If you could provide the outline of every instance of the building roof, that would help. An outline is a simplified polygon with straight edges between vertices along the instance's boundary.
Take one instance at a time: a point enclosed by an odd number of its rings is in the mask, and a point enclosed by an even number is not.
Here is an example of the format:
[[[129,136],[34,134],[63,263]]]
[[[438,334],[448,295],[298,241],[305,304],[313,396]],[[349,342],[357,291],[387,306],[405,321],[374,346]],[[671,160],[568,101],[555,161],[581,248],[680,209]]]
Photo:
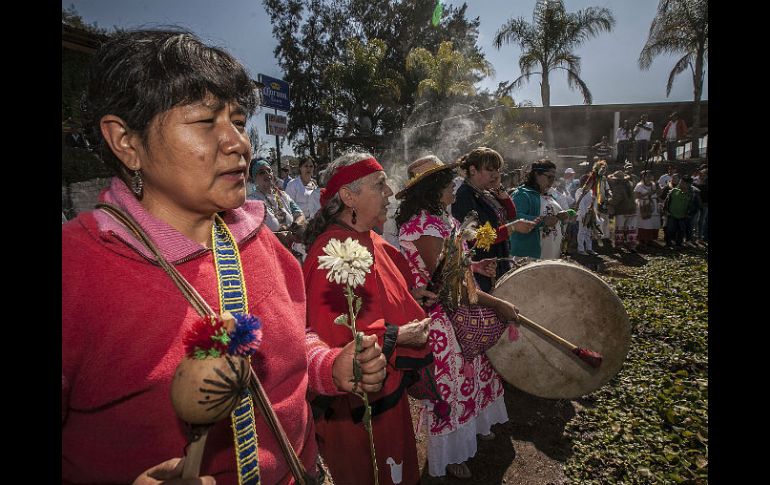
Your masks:
[[[109,36],[97,33],[78,27],[73,26],[62,20],[62,47],[90,54],[94,54],[99,47]]]

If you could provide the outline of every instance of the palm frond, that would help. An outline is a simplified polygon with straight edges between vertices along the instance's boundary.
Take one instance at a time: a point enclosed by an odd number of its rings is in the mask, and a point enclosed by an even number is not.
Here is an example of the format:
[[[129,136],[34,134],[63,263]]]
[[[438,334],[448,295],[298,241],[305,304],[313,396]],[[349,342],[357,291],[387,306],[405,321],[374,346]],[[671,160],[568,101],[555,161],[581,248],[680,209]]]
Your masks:
[[[686,70],[691,64],[691,56],[689,53],[679,59],[670,73],[669,76],[666,89],[666,94],[668,98],[672,89],[674,80],[676,76]]]
[[[589,7],[570,15],[570,40],[572,46],[580,45],[586,41],[604,32],[611,32],[616,23],[615,19],[610,10],[606,8]]]
[[[571,69],[565,69],[567,73],[568,86],[572,89],[577,88],[579,92],[580,92],[584,99],[584,104],[592,104],[592,95],[588,87],[584,81],[579,77],[579,73]]]
[[[523,48],[527,45],[532,43],[532,41],[535,37],[533,26],[522,18],[515,18],[510,20],[499,29],[494,38],[493,43],[497,49],[501,48],[503,44],[512,43],[517,43]]]

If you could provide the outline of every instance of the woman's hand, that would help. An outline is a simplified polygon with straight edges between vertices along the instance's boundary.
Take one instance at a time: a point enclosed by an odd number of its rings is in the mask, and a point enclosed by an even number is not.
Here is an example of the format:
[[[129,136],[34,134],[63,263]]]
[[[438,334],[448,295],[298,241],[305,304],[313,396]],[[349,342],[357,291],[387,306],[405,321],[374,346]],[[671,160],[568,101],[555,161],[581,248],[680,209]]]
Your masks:
[[[546,215],[544,219],[544,224],[548,227],[555,227],[558,222],[559,222],[559,218],[555,215]]]
[[[510,197],[505,190],[502,186],[502,185],[496,188],[490,189],[490,192],[499,200],[503,201],[509,198],[511,198]]]
[[[355,357],[359,362],[362,372],[362,380],[356,384],[356,391],[375,392],[381,390],[386,374],[385,369],[387,362],[378,343],[376,335],[364,335],[363,340],[363,350]],[[353,340],[346,345],[334,361],[332,368],[332,377],[337,388],[341,391],[349,392],[353,390],[353,357],[355,353],[355,341]]]
[[[401,326],[399,328],[397,339],[397,345],[416,348],[420,348],[426,343],[428,334],[428,328],[431,318],[429,317],[422,320],[416,320]]]
[[[471,263],[471,268],[473,272],[492,278],[496,276],[497,261],[496,258],[488,258],[479,261],[475,261]]]
[[[564,210],[559,212],[558,212],[555,217],[557,217],[560,222],[567,222],[570,218],[570,214],[568,210]]]
[[[501,320],[507,322],[518,322],[519,309],[512,304],[501,299],[495,310]]]
[[[525,234],[531,232],[539,222],[541,218],[536,218],[535,220],[529,221],[524,219],[520,219],[516,220],[511,223],[513,230],[516,232]]]
[[[422,306],[427,308],[435,304],[438,298],[438,295],[428,290],[422,286],[418,286],[413,288],[410,292],[416,301]]]
[[[133,485],[215,485],[217,481],[211,476],[207,476],[185,479],[181,478],[184,463],[184,459],[176,457],[168,460],[147,470],[134,480]]]

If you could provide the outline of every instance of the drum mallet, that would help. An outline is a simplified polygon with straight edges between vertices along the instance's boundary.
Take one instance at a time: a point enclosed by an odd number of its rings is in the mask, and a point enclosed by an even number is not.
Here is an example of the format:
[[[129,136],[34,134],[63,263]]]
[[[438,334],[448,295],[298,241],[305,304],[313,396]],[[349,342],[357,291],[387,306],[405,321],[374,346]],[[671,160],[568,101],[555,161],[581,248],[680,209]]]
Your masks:
[[[597,352],[587,349],[579,347],[524,316],[525,315],[518,314],[518,321],[526,325],[527,327],[548,338],[559,345],[567,349],[593,368],[598,368],[601,364],[603,359],[602,355]]]

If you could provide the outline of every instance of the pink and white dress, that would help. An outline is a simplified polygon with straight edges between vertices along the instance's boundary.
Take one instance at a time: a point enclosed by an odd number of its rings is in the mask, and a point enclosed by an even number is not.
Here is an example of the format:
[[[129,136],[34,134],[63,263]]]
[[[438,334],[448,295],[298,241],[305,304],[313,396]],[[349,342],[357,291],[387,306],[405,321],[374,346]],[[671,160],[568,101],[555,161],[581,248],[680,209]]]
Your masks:
[[[501,381],[485,354],[479,355],[470,364],[470,377],[464,377],[462,370],[465,364],[451,322],[439,303],[430,313],[432,320],[429,329],[428,343],[434,355],[437,386],[450,409],[449,419],[439,419],[432,411],[433,405],[432,401],[423,401],[418,425],[421,431],[427,427],[427,453],[429,474],[434,477],[446,475],[447,464],[459,464],[474,456],[477,450],[477,434],[485,435],[489,433],[492,425],[506,422],[508,417],[504,401]],[[431,276],[413,242],[423,236],[431,236],[443,239],[449,236],[453,227],[458,227],[459,223],[449,215],[435,216],[424,210],[399,227],[399,240],[402,252],[407,259],[418,285],[427,285]]]

